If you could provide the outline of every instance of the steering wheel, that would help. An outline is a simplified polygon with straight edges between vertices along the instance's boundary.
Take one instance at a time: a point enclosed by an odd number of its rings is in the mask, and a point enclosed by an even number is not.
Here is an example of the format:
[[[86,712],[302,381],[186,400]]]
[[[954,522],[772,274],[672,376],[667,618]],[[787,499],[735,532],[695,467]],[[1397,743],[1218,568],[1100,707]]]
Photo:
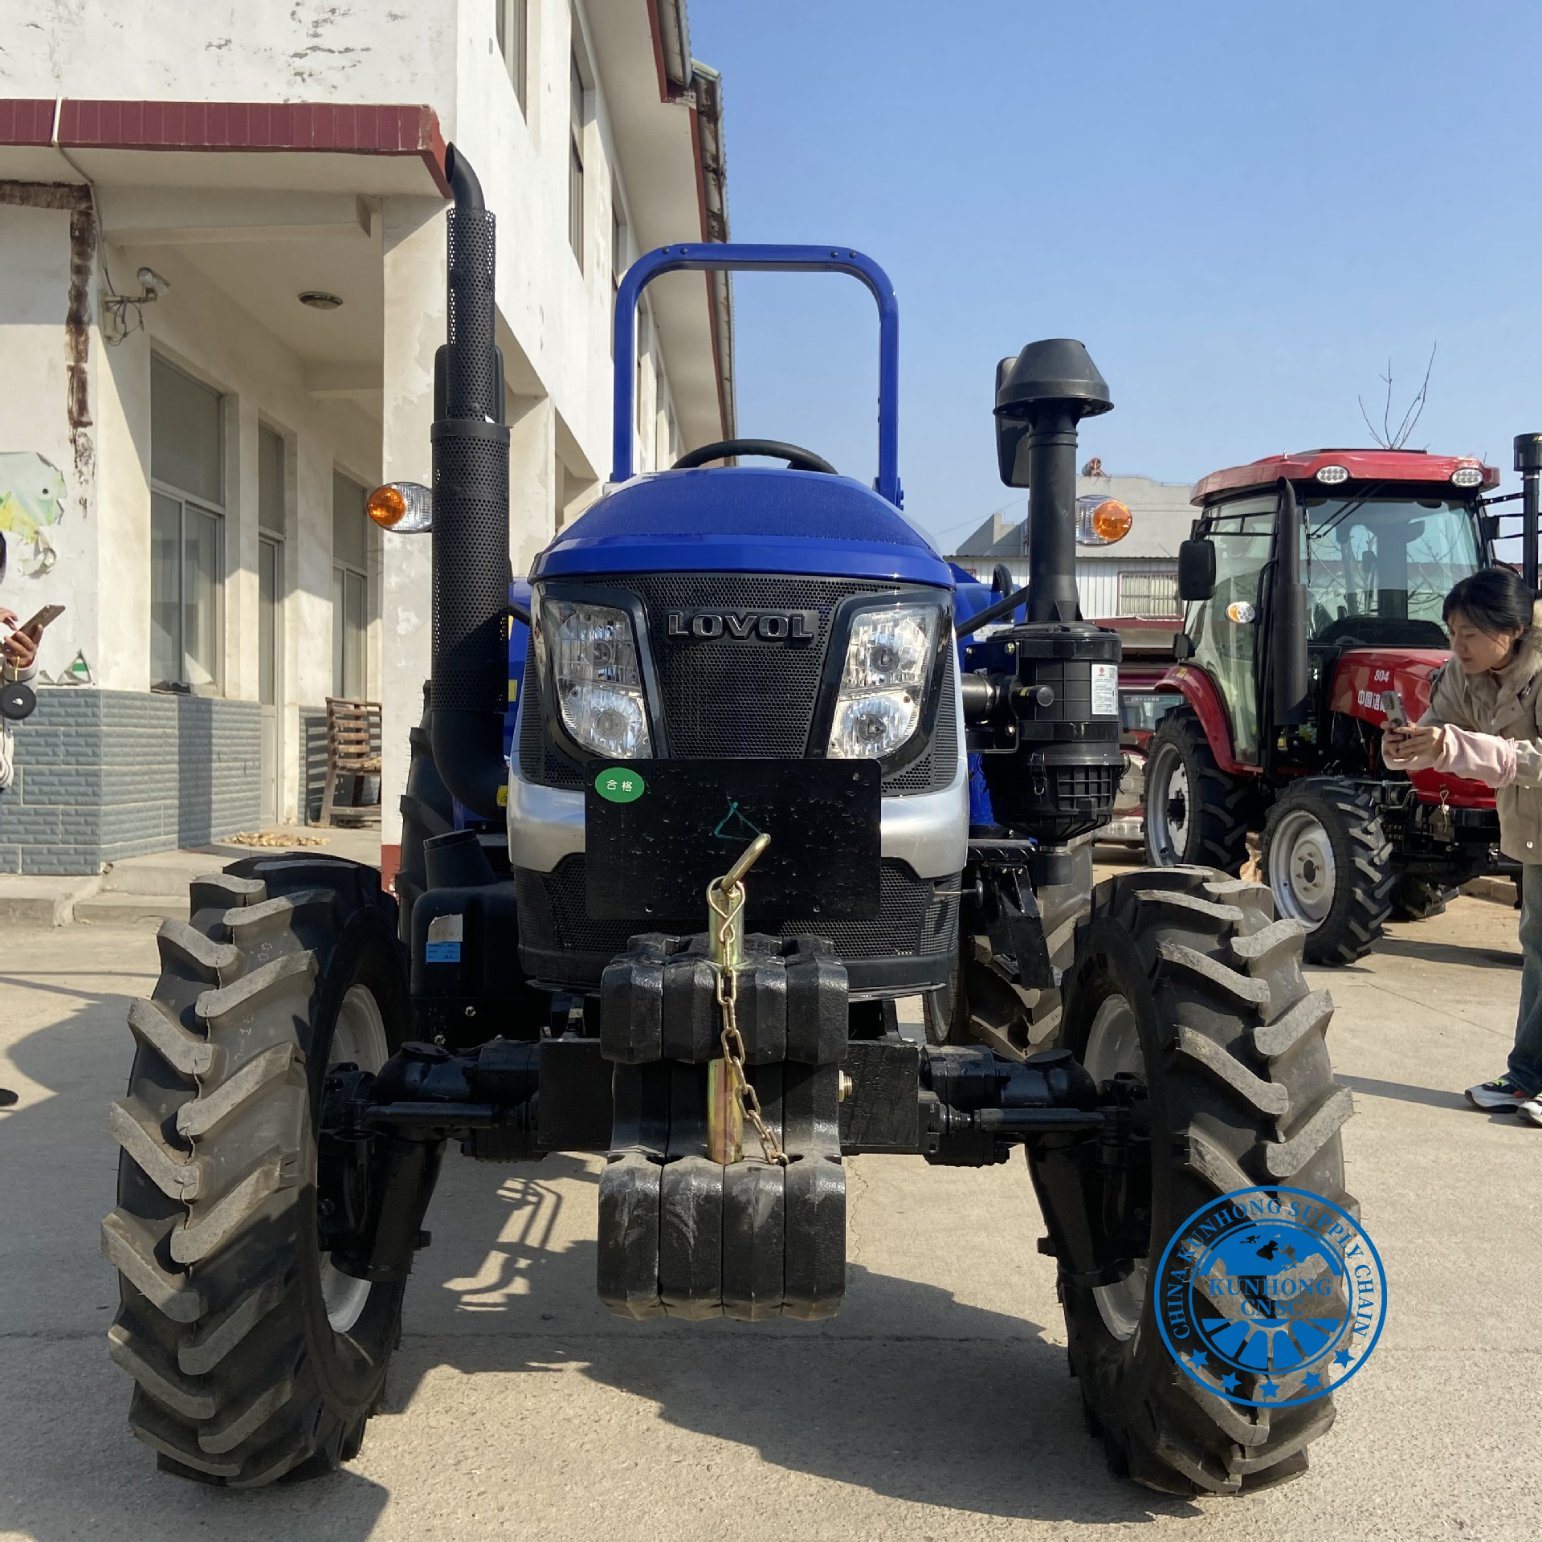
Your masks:
[[[838,475],[835,467],[821,457],[808,450],[784,442],[753,439],[734,439],[710,443],[689,451],[678,458],[672,469],[694,469],[711,461],[739,455],[767,456],[786,460],[788,469]]]

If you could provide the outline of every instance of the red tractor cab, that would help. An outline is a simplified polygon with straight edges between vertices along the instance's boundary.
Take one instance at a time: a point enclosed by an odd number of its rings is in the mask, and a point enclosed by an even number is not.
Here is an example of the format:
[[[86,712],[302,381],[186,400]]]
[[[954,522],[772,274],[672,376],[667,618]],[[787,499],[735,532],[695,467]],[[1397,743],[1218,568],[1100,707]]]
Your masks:
[[[1503,870],[1493,794],[1485,786],[1429,772],[1408,776],[1385,768],[1380,750],[1389,692],[1397,692],[1411,722],[1427,710],[1434,676],[1449,656],[1441,605],[1452,584],[1495,560],[1498,518],[1484,512],[1499,472],[1475,458],[1406,450],[1327,449],[1269,457],[1205,477],[1192,497],[1201,512],[1179,554],[1179,593],[1187,608],[1173,663],[1156,686],[1181,698],[1150,740],[1146,770],[1145,845],[1152,864],[1203,864],[1236,871],[1245,859],[1248,831],[1261,831],[1261,864],[1280,913],[1308,927],[1307,958],[1317,963],[1350,963],[1373,946],[1389,916],[1412,920],[1438,912],[1454,887],[1481,873]],[[1527,471],[1527,514],[1534,514],[1536,474]],[[1534,533],[1526,545],[1535,584]]]

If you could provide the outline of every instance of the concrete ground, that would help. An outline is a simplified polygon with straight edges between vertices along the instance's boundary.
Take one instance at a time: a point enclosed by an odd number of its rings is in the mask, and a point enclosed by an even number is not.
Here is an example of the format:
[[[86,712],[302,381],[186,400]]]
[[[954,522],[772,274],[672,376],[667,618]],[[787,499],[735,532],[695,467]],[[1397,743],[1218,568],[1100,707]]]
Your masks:
[[[126,1003],[151,987],[155,951],[148,931],[103,925],[0,932],[0,1084],[22,1095],[0,1121],[0,1538],[90,1538],[591,1539],[1115,1538],[1136,1529],[1191,1538],[1530,1538],[1542,1513],[1542,1384],[1534,1358],[1542,1284],[1542,1131],[1468,1110],[1458,1089],[1502,1069],[1518,985],[1513,912],[1469,898],[1439,920],[1398,929],[1364,966],[1320,975],[1339,1003],[1330,1043],[1359,1110],[1344,1132],[1350,1182],[1390,1275],[1390,1319],[1374,1359],[1339,1396],[1340,1416],[1303,1479],[1248,1500],[1174,1501],[1113,1479],[1083,1429],[1075,1383],[1067,1378],[1051,1265],[1033,1246],[1042,1228],[1022,1163],[987,1171],[931,1170],[918,1160],[860,1158],[850,1163],[850,1273],[846,1308],[828,1325],[625,1325],[593,1298],[596,1163],[562,1157],[507,1170],[450,1159],[430,1220],[435,1239],[413,1276],[387,1410],[371,1423],[361,1457],[335,1478],[254,1493],[225,1493],[164,1478],[125,1427],[129,1383],[104,1352],[116,1286],[97,1250],[97,1222],[112,1203],[115,1153],[104,1132],[104,1105],[122,1089],[130,1055]]]

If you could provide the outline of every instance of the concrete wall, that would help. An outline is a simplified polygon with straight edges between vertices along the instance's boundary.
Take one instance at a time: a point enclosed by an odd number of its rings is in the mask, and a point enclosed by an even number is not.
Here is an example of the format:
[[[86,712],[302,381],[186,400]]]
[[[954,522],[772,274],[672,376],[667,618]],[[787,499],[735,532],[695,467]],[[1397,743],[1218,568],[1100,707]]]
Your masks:
[[[0,873],[92,873],[105,863],[144,853],[205,844],[214,838],[254,827],[258,818],[259,713],[254,702],[77,688],[41,691],[38,709],[16,732],[18,770],[14,785],[0,797]]]
[[[453,0],[340,4],[333,0],[297,0],[247,6],[220,0],[189,6],[174,0],[140,0],[132,6],[75,0],[35,0],[6,30],[5,48],[0,53],[0,94],[11,96],[55,95],[112,100],[328,101],[437,102],[452,95],[456,12]]]
[[[94,411],[90,390],[90,341],[86,327],[76,328],[76,344],[84,353],[82,391],[72,392],[70,354],[64,324],[71,309],[72,273],[76,264],[71,224],[86,218],[83,258],[89,274],[89,224],[80,194],[70,189],[10,183],[0,208],[0,253],[4,254],[5,283],[0,286],[0,326],[5,372],[0,390],[0,530],[5,533],[10,562],[0,601],[25,620],[44,603],[63,603],[67,611],[48,633],[47,668],[63,669],[80,649],[91,662],[100,657],[98,624],[100,527],[97,517]],[[90,314],[89,278],[82,280],[81,309]],[[61,202],[76,204],[76,209],[50,207]]]

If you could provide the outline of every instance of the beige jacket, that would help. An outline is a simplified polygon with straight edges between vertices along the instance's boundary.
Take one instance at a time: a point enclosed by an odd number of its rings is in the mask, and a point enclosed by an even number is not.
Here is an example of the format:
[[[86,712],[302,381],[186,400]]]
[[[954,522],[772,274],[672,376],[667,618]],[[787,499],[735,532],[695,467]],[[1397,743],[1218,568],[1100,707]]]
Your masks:
[[[1542,864],[1542,604],[1535,609],[1533,627],[1522,640],[1513,661],[1501,671],[1469,676],[1452,659],[1436,676],[1429,709],[1420,720],[1424,724],[1447,724],[1473,732],[1515,741],[1515,775],[1512,784],[1495,789],[1503,854],[1524,864]]]

